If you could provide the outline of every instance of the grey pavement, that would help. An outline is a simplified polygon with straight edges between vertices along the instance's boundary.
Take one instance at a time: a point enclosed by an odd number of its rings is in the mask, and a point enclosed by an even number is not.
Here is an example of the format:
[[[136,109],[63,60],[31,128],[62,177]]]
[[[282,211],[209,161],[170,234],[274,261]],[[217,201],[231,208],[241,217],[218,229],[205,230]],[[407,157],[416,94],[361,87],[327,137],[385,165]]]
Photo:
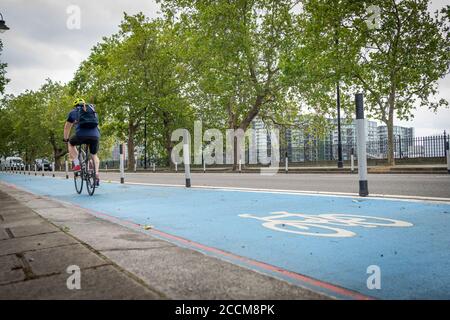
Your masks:
[[[327,299],[332,298],[249,269],[164,241],[130,228],[97,217],[84,210],[8,187],[0,182],[0,299]],[[66,269],[74,264],[81,269],[81,290],[69,290],[66,284],[69,274]]]
[[[95,252],[83,243],[36,213],[31,207],[45,209],[45,202],[49,208],[55,209],[62,206],[57,203],[50,203],[37,197],[13,190],[7,191],[18,197],[21,201],[0,190],[0,299],[150,299],[159,299],[165,297],[142,283],[138,279],[126,274],[116,265]],[[81,290],[69,290],[65,283],[71,274],[67,273],[67,268],[73,265],[79,266],[81,273]]]
[[[320,192],[329,192],[358,193],[358,174],[288,174],[282,173],[272,176],[266,176],[255,173],[214,173],[192,173],[192,186],[201,186],[254,188]],[[369,191],[371,194],[431,197],[444,198],[450,198],[450,174],[368,174]],[[184,173],[130,173],[126,172],[125,182],[184,185]],[[103,182],[112,181],[120,181],[120,176],[117,172],[102,173],[101,178]],[[57,173],[57,176],[65,176],[65,173]]]

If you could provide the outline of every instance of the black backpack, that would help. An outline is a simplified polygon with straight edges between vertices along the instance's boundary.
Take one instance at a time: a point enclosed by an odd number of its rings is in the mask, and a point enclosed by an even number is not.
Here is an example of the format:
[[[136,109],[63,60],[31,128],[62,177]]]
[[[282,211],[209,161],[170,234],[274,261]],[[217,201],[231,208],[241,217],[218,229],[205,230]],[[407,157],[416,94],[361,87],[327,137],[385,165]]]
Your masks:
[[[83,107],[78,107],[78,124],[80,128],[90,129],[95,128],[97,127],[99,123],[97,114],[93,106],[91,105],[86,105],[86,110],[85,112]]]

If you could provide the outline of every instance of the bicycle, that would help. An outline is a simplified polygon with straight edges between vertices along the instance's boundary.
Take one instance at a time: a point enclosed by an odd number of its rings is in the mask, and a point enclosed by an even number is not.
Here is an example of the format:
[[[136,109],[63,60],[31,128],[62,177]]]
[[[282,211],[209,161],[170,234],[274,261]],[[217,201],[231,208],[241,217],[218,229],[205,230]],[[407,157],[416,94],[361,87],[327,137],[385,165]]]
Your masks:
[[[77,146],[78,152],[78,156],[81,168],[81,171],[77,172],[74,172],[74,178],[75,188],[78,194],[82,193],[84,181],[86,182],[86,188],[89,195],[91,196],[94,194],[96,187],[96,172],[94,162],[91,155],[89,151],[89,146],[85,144],[83,145]]]

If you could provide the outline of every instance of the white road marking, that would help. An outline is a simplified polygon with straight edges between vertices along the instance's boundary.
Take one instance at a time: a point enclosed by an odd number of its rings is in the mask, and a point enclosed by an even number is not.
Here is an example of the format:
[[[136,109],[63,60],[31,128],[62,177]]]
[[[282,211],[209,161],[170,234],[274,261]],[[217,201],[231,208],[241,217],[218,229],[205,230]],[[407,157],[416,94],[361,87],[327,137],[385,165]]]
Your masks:
[[[324,196],[329,197],[357,198],[364,199],[377,199],[407,201],[440,203],[445,202],[450,202],[450,198],[431,197],[396,195],[372,194],[368,197],[359,197],[359,194],[355,193],[332,192],[320,191],[293,190],[279,189],[250,188],[240,187],[210,186],[204,186],[192,186],[193,189],[210,189],[228,191],[250,192],[259,193],[287,194],[294,195]],[[153,183],[131,182],[127,182],[126,184],[134,185],[153,186],[176,187],[180,187],[185,188],[185,185],[181,184],[163,184]],[[111,183],[120,183],[115,181],[111,181]]]
[[[258,220],[263,221],[262,226],[272,230],[296,234],[305,236],[328,237],[353,237],[357,235],[355,232],[342,228],[345,227],[359,227],[366,228],[389,227],[410,227],[414,224],[404,221],[378,217],[346,214],[316,214],[290,213],[284,212],[272,212],[270,216],[261,217],[249,214],[237,215],[242,218],[252,218]]]

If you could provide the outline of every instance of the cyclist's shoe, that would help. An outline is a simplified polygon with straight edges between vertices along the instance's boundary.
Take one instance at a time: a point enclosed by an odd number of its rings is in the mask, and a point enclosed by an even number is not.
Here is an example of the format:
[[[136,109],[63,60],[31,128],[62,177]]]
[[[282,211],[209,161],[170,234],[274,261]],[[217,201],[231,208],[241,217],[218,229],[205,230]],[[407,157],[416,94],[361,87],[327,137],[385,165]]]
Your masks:
[[[100,179],[98,175],[96,178],[96,182],[95,183],[96,187],[99,187],[100,183]]]
[[[81,171],[81,166],[79,165],[74,165],[72,169],[74,172],[78,172]]]

